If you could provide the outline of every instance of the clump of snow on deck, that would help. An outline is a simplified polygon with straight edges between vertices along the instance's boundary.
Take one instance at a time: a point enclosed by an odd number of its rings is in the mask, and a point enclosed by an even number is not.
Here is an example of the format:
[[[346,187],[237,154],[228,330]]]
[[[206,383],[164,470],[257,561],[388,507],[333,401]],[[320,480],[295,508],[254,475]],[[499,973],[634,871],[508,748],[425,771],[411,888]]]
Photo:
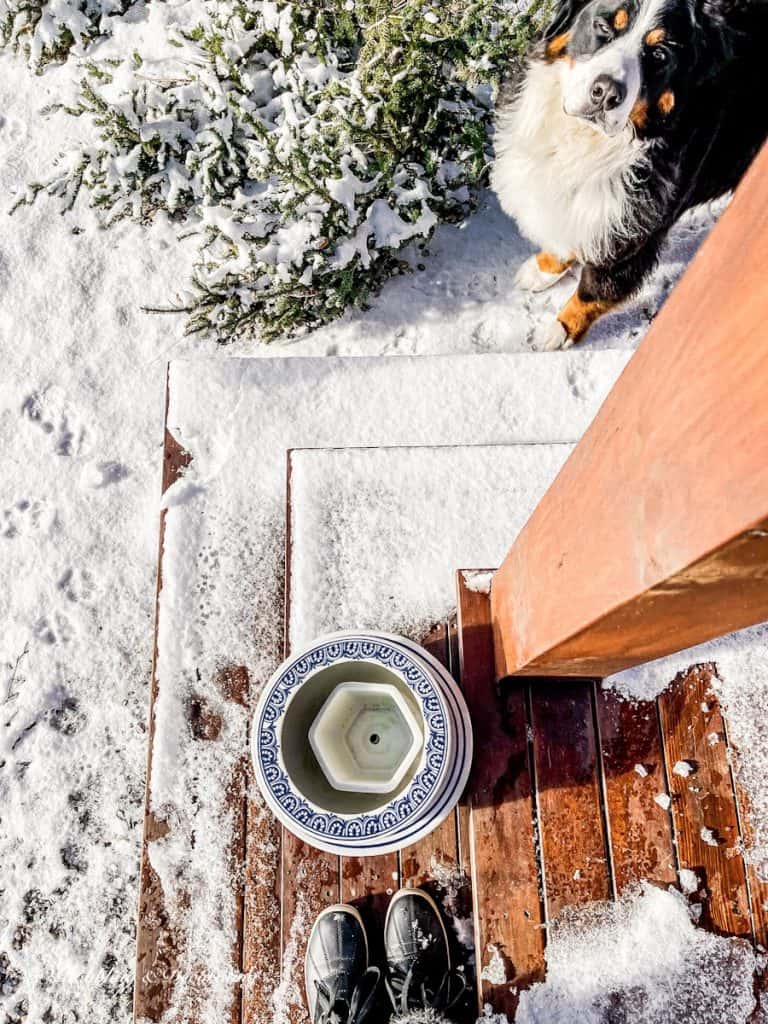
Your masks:
[[[490,594],[494,571],[479,571],[469,570],[462,572],[462,576],[465,586],[472,592],[486,595]]]
[[[695,926],[686,899],[674,890],[664,891],[648,885],[616,902],[599,904],[566,914],[549,928],[546,981],[521,994],[516,1024],[604,1024],[608,1020],[621,1020],[623,1024],[668,1024],[673,1020],[691,1024],[743,1024],[754,1008],[753,973],[760,961],[747,940],[718,937]]]

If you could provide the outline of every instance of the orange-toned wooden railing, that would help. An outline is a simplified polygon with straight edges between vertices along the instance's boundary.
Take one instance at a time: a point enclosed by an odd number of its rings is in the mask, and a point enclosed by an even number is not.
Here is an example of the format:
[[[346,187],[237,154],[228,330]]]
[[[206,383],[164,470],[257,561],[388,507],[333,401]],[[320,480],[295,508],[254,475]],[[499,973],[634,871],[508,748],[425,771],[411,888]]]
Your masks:
[[[601,676],[688,647],[721,634],[768,619],[768,149],[766,145],[741,183],[731,204],[681,280],[576,449],[518,537],[492,584],[492,608],[497,674]]]

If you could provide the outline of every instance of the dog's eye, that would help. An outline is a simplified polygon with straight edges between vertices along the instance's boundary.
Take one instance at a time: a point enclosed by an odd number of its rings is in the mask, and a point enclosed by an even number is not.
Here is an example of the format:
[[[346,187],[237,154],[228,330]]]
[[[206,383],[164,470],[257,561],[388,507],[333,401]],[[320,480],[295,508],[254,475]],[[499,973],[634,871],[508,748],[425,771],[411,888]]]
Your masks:
[[[651,52],[654,60],[661,63],[665,63],[668,59],[668,53],[663,47],[657,46],[653,47]]]
[[[603,18],[597,17],[593,23],[593,28],[596,34],[599,38],[606,39],[610,38],[612,34],[611,29],[607,21]]]

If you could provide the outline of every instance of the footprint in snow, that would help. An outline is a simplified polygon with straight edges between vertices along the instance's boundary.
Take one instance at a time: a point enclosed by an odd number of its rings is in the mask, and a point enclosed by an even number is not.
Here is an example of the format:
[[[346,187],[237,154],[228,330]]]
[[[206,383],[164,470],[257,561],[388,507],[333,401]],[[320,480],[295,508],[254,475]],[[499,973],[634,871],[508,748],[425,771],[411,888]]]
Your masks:
[[[21,406],[21,415],[50,438],[55,454],[63,456],[70,456],[79,454],[83,446],[85,438],[85,430],[77,424],[76,418],[65,409],[61,389],[50,389],[43,393],[33,392],[25,397]]]
[[[38,530],[42,529],[48,532],[56,522],[56,513],[43,502],[36,501],[32,502],[27,499],[21,499],[5,509],[0,516],[0,537],[10,540],[29,535]]]

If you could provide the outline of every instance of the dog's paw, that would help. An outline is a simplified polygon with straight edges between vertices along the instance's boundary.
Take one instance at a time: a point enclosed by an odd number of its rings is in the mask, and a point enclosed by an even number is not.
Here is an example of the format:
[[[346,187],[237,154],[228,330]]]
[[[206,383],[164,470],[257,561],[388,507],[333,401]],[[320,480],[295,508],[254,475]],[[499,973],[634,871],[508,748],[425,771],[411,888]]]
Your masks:
[[[514,282],[519,289],[531,292],[541,292],[553,286],[568,272],[568,267],[559,273],[549,273],[541,270],[538,263],[537,256],[534,255],[525,261],[517,271]]]
[[[542,324],[535,330],[533,337],[533,347],[539,351],[552,351],[568,349],[573,345],[574,341],[569,335],[561,320],[556,320]]]

